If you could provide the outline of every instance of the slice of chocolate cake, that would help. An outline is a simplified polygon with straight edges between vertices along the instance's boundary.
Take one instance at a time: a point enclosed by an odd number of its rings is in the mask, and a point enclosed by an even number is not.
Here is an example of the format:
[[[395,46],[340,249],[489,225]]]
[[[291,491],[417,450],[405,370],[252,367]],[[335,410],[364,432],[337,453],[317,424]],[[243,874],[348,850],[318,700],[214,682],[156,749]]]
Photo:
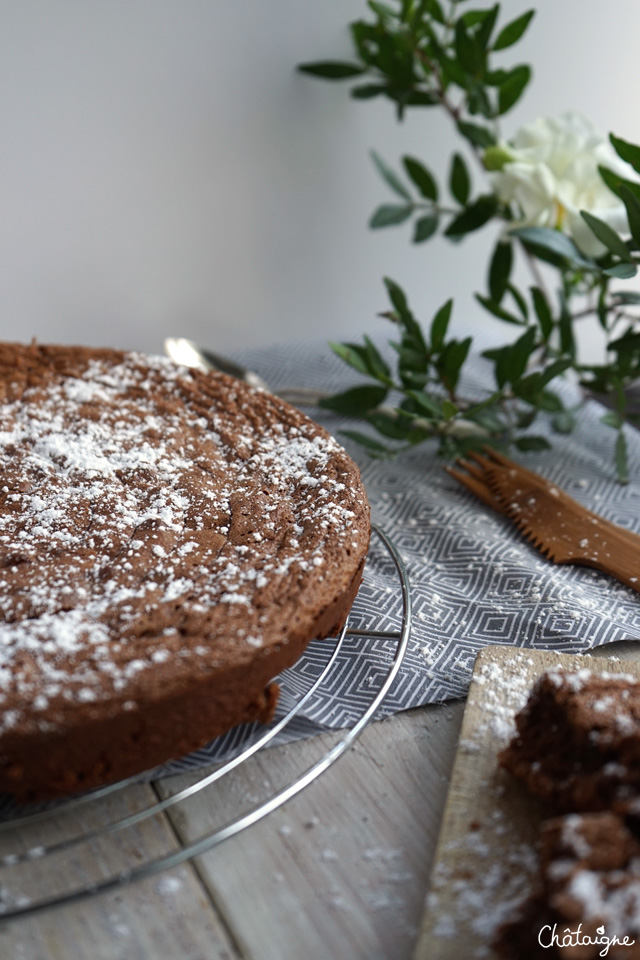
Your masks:
[[[524,904],[518,916],[501,929],[495,947],[498,955],[506,960],[533,960],[546,956],[569,956],[585,960],[605,956],[613,960],[640,960],[640,843],[633,823],[611,812],[570,814],[548,821],[542,826],[540,849],[540,890]]]
[[[620,809],[640,791],[640,684],[632,677],[618,674],[550,669],[536,682],[525,708],[516,716],[517,735],[499,757],[500,764],[525,783],[530,792],[562,811],[604,810],[615,804]]]
[[[311,639],[327,636],[342,625],[360,583],[369,541],[369,509],[357,467],[328,433],[291,406],[224,375],[178,368],[167,360],[107,350],[0,344],[0,789],[27,801],[67,793],[126,777],[193,750],[241,721],[270,719],[278,692],[270,680],[297,659]]]

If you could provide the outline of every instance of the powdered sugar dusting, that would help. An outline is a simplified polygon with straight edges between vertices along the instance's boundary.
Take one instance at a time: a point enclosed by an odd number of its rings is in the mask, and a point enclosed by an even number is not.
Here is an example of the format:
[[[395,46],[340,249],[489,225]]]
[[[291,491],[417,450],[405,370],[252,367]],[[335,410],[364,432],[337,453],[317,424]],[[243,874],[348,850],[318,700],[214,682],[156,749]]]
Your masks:
[[[580,695],[594,678],[604,681],[595,699],[594,719],[600,722],[608,707],[598,711],[597,702],[608,699],[610,687],[616,691],[617,725],[625,715],[624,689],[637,687],[637,677],[614,669],[602,670],[594,658],[559,656],[557,665],[548,666],[555,658],[551,651],[484,649],[476,663],[454,769],[428,901],[428,919],[424,941],[427,955],[493,957],[492,945],[502,925],[514,919],[525,900],[538,888],[539,867],[536,847],[537,827],[546,809],[498,764],[498,755],[515,733],[514,719],[541,678]],[[553,863],[554,879],[565,884],[585,916],[605,923],[608,935],[628,930],[628,917],[640,918],[640,863],[633,863],[629,884],[607,884],[595,873],[583,868],[573,876],[574,862],[568,856]],[[580,831],[580,817],[564,817],[562,840],[568,854],[578,858],[588,855],[592,847]],[[613,762],[604,768],[605,775],[616,775]]]
[[[228,397],[233,416],[215,393],[200,395],[194,388],[192,374],[164,359],[129,354],[120,362],[95,359],[74,376],[52,375],[0,408],[0,455],[2,459],[0,530],[0,708],[0,730],[39,722],[24,706],[37,696],[37,711],[49,708],[50,718],[61,720],[70,702],[92,703],[99,694],[134,700],[136,679],[150,667],[169,670],[176,657],[202,656],[208,644],[185,643],[184,637],[206,637],[220,603],[229,618],[227,642],[241,643],[249,655],[264,642],[262,629],[241,630],[238,623],[269,594],[277,596],[278,584],[311,573],[321,582],[324,553],[346,544],[352,551],[354,509],[362,509],[365,495],[350,492],[340,465],[343,452],[337,443],[298,418],[272,415],[268,427],[254,414],[247,390]]]
[[[562,828],[562,839],[567,848],[578,858],[588,857],[591,852],[591,847],[580,830],[581,816],[577,815],[568,815],[564,818]]]
[[[633,859],[626,874],[625,883],[619,883],[617,890],[610,877],[605,877],[600,873],[590,870],[579,870],[572,878],[568,888],[568,894],[579,903],[586,921],[594,919],[605,925],[608,936],[616,935],[621,938],[630,931],[637,932],[640,928],[640,861]]]
[[[496,656],[489,647],[476,663],[452,778],[448,804],[427,904],[430,920],[426,942],[434,955],[453,956],[453,948],[460,947],[460,956],[479,958],[491,956],[491,944],[500,926],[511,918],[532,887],[537,867],[535,850],[530,831],[523,832],[522,825],[531,819],[531,812],[505,771],[499,767],[497,755],[513,736],[515,715],[526,703],[535,669],[535,659],[531,652],[514,649],[506,657],[501,649]]]
[[[533,662],[530,656],[524,652],[515,651],[508,665],[489,660],[481,663],[473,674],[470,701],[480,708],[481,718],[475,727],[471,737],[463,742],[467,749],[473,750],[474,741],[484,740],[489,732],[502,745],[506,745],[515,731],[514,716],[525,704],[531,685],[529,675],[526,668],[531,666]],[[475,693],[477,687],[482,688],[479,696]]]
[[[490,957],[490,944],[501,925],[511,918],[530,891],[537,866],[537,859],[533,845],[523,842],[514,844],[500,860],[496,860],[489,844],[479,844],[475,833],[469,833],[456,846],[455,855],[467,861],[469,876],[464,877],[447,866],[440,867],[434,872],[428,906],[437,913],[434,929],[434,936],[444,939],[459,937],[462,917],[465,925],[480,942],[467,956]],[[449,910],[443,903],[439,890],[446,885],[455,898],[455,910]]]

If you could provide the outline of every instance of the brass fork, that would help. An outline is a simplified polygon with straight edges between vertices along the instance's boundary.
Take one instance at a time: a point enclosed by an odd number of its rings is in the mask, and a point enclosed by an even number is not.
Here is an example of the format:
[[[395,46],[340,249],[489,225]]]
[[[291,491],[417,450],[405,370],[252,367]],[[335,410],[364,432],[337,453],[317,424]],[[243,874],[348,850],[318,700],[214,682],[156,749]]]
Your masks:
[[[640,593],[640,536],[613,523],[587,509],[550,481],[514,462],[496,451],[487,449],[485,456],[471,452],[471,460],[457,460],[458,469],[446,468],[450,474],[487,505],[509,517],[529,541],[553,563],[572,563],[590,566],[614,577]]]

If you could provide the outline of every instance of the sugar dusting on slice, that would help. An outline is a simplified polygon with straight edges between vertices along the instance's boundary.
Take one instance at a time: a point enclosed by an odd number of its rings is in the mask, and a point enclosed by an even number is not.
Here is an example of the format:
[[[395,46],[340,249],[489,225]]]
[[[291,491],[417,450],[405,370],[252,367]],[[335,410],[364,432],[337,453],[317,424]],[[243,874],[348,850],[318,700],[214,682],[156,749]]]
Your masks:
[[[532,814],[523,788],[497,767],[497,755],[515,733],[515,715],[523,708],[534,686],[531,670],[536,662],[526,651],[515,651],[505,660],[487,659],[476,667],[468,699],[476,707],[475,725],[460,742],[461,753],[471,755],[466,768],[484,771],[472,784],[468,804],[463,810],[467,820],[457,810],[458,829],[438,853],[438,862],[431,879],[428,907],[434,919],[431,927],[433,955],[440,949],[437,941],[464,943],[464,956],[480,958],[493,956],[492,943],[504,923],[512,920],[536,885],[539,868],[536,846],[535,822],[541,811]],[[629,883],[613,893],[596,873],[583,869],[571,880],[570,893],[582,906],[586,918],[605,919],[608,933],[624,932],[629,916],[638,917],[640,865],[634,862]],[[630,685],[637,687],[638,679],[627,673],[551,666],[542,676],[578,694],[596,677],[622,690],[614,721],[619,726],[634,719],[626,713],[624,691]],[[565,843],[578,857],[588,852],[587,844],[576,828],[580,819],[565,818]],[[593,707],[596,717],[600,712],[596,693]],[[555,868],[567,871],[562,861]]]

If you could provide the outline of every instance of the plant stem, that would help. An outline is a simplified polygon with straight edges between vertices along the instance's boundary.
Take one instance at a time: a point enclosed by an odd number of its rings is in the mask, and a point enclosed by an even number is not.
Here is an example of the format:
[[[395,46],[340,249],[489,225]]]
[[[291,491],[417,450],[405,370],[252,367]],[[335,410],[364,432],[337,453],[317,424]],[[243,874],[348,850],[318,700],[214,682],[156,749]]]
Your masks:
[[[540,270],[539,265],[536,259],[521,242],[521,248],[523,251],[530,270],[536,284],[543,293],[548,302],[551,298],[543,276]]]

